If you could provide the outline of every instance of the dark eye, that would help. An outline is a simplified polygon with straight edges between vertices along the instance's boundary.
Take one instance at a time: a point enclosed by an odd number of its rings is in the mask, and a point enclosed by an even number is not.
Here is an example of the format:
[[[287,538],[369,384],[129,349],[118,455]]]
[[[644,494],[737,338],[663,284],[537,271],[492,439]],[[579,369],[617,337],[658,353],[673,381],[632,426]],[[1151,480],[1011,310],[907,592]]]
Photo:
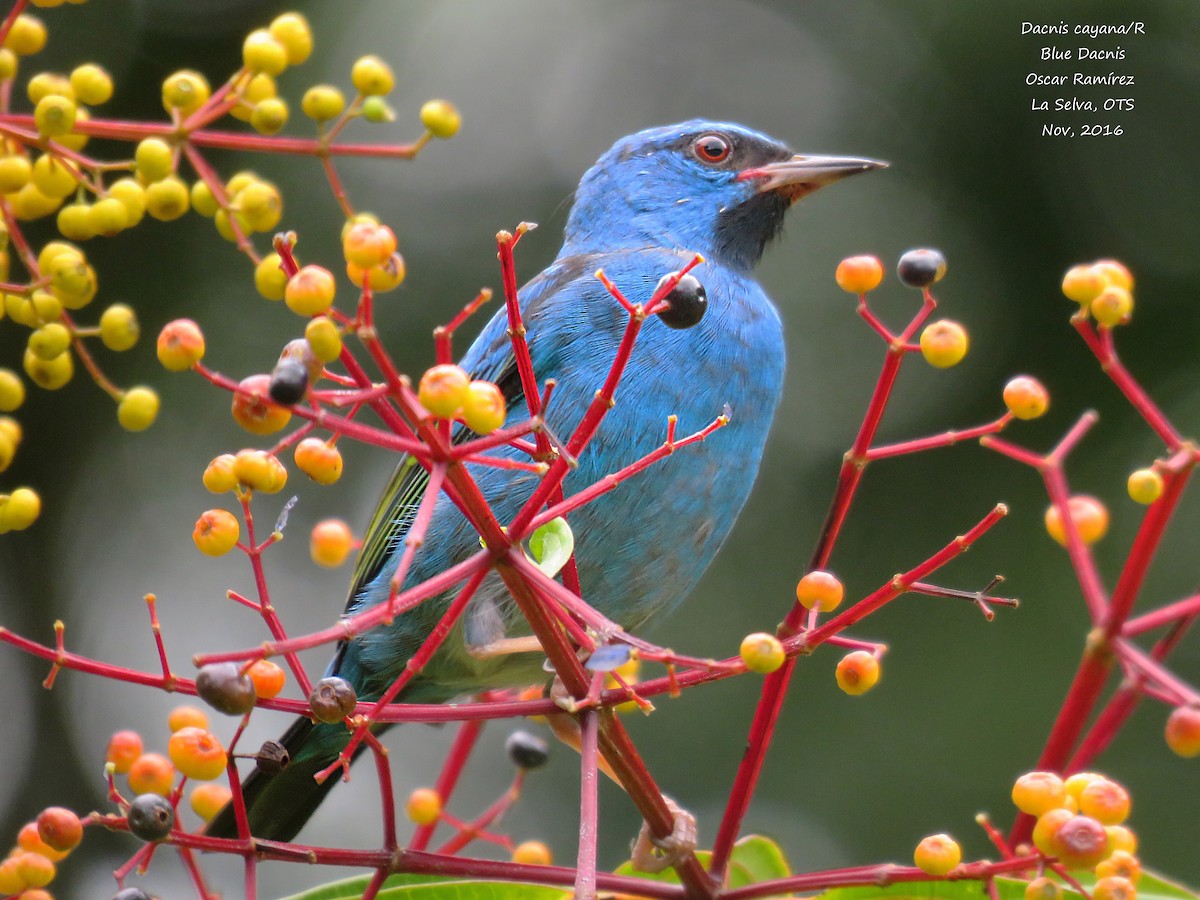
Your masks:
[[[731,145],[728,139],[718,134],[708,134],[700,137],[693,143],[693,153],[698,160],[707,164],[718,164],[727,159],[731,151]]]

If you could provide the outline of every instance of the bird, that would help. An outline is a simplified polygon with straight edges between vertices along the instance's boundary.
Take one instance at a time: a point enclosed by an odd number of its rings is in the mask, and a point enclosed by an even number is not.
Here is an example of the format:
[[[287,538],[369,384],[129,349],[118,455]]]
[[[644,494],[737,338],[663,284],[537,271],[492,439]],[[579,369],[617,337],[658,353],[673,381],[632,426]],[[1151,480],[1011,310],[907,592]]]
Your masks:
[[[581,177],[566,224],[562,246],[554,261],[518,291],[529,351],[539,385],[552,378],[557,387],[544,419],[557,435],[571,434],[610,368],[629,316],[595,275],[601,269],[631,302],[646,302],[664,275],[681,271],[698,253],[704,260],[691,271],[704,305],[646,319],[610,410],[562,486],[567,497],[662,445],[668,417],[676,416],[680,434],[695,432],[729,409],[729,424],[639,478],[570,513],[581,594],[597,611],[632,633],[671,611],[690,593],[728,536],[751,491],[784,383],[785,353],[781,315],[751,274],[767,246],[778,236],[792,204],[827,184],[887,165],[867,158],[797,154],[775,139],[739,124],[696,119],[637,132],[619,140]],[[480,690],[534,684],[547,678],[539,653],[516,653],[482,658],[470,649],[530,632],[494,571],[487,576],[449,639],[399,695],[399,701],[438,703]],[[280,772],[253,771],[243,784],[251,833],[257,838],[292,840],[339,779],[313,780],[347,746],[348,729],[300,717],[281,739],[291,763]],[[428,474],[410,459],[400,461],[362,542],[345,610],[347,616],[386,601]],[[326,673],[347,680],[362,700],[378,698],[401,672],[448,605],[447,594],[340,643]],[[509,424],[529,418],[503,309],[484,326],[459,363],[473,378],[492,381],[504,392]],[[437,499],[428,530],[402,586],[410,587],[479,551],[480,536],[444,494]],[[470,469],[501,523],[512,520],[539,481],[536,472],[475,465]],[[210,836],[237,835],[229,805],[208,826]],[[492,452],[517,457],[521,452],[505,446]]]

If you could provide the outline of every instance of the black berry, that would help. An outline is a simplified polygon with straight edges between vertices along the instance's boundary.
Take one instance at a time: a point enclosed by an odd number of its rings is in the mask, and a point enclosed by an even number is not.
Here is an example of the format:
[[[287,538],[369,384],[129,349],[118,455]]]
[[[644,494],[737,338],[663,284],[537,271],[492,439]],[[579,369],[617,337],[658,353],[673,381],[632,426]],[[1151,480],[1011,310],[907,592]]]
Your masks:
[[[130,832],[145,841],[157,841],[163,839],[171,832],[175,819],[173,807],[166,798],[157,794],[148,793],[137,796],[131,803],[126,816]]]
[[[545,764],[549,756],[548,745],[546,741],[530,733],[523,731],[516,731],[511,734],[506,741],[506,750],[513,764],[522,769],[533,769],[538,768]]]
[[[315,687],[309,697],[310,704],[314,718],[323,723],[331,724],[339,722],[354,710],[357,703],[357,696],[355,690],[346,680],[336,676],[322,679]]]
[[[197,692],[201,699],[220,712],[232,715],[242,715],[254,708],[256,697],[253,681],[235,662],[209,664],[201,668],[196,679]]]
[[[271,400],[281,405],[292,405],[298,402],[303,398],[309,382],[308,373],[303,364],[294,359],[288,358],[280,361],[276,366],[271,374],[268,391]]]
[[[679,279],[676,286],[666,295],[665,300],[671,305],[658,314],[659,319],[666,325],[674,329],[685,329],[696,325],[703,317],[707,308],[707,299],[706,290],[699,280],[690,274],[686,274]],[[661,288],[666,280],[674,276],[674,272],[661,278],[655,291]]]
[[[916,249],[905,252],[900,258],[897,268],[898,275],[903,284],[916,288],[925,288],[941,280],[947,272],[947,263],[941,252],[931,249]]]

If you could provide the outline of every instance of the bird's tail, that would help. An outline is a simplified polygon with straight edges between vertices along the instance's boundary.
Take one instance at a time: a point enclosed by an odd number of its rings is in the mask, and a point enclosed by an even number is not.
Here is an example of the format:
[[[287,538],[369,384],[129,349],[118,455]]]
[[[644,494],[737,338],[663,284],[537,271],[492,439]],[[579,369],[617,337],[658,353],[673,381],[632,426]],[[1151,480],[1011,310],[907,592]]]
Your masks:
[[[257,768],[242,782],[242,791],[246,804],[250,830],[254,837],[278,841],[291,841],[340,779],[336,773],[319,784],[313,777],[333,762],[348,742],[349,734],[343,724],[323,725],[302,717],[297,719],[279,740],[289,753],[290,763],[280,771],[270,772]],[[210,823],[204,833],[217,837],[237,837],[237,829],[233,806],[229,802]],[[366,745],[361,743],[354,754],[355,759]]]

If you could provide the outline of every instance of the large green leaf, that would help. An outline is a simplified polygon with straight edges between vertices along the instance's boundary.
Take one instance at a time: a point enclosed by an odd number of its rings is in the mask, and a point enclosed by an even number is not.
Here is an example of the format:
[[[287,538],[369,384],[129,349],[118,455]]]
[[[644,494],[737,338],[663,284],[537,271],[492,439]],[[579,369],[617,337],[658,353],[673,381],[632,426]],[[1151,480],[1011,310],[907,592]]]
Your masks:
[[[736,842],[732,851],[728,868],[727,885],[732,888],[742,887],[768,880],[786,877],[791,873],[782,851],[774,841],[763,836],[749,835]],[[636,877],[657,882],[677,884],[680,880],[673,869],[667,869],[662,872],[651,874],[634,870],[631,861],[627,861],[615,870],[615,874]],[[709,865],[711,853],[707,851],[698,851],[695,856],[705,868]]]
[[[831,889],[820,895],[819,900],[921,900],[936,898],[940,900],[986,900],[987,894],[981,882],[970,880],[948,881],[942,880],[897,883],[886,887],[870,886]],[[1200,900],[1200,895],[1155,873],[1144,871],[1137,887],[1138,900]],[[995,882],[999,900],[1024,900],[1027,881],[1010,878],[997,878]],[[1071,873],[1086,889],[1095,883],[1094,873]],[[1064,900],[1078,900],[1083,896],[1064,885]]]
[[[523,883],[467,880],[457,876],[439,876],[398,874],[389,877],[378,894],[379,900],[527,900],[564,900],[570,893],[559,888]],[[361,897],[372,877],[364,875],[322,885],[284,899],[289,900],[356,900]]]

